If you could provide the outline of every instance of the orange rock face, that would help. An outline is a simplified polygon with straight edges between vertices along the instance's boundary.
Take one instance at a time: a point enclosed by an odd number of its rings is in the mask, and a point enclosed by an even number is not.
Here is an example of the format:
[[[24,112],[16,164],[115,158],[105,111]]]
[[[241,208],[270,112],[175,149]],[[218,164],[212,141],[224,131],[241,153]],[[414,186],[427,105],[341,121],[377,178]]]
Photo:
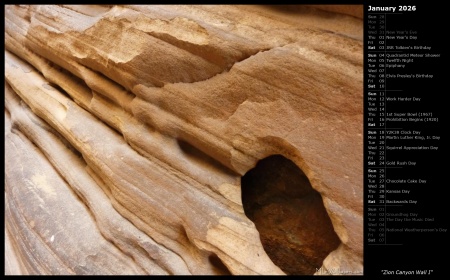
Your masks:
[[[362,6],[189,6],[90,6],[21,6],[6,5],[5,13],[5,274],[177,274],[244,274],[363,274],[363,42]]]

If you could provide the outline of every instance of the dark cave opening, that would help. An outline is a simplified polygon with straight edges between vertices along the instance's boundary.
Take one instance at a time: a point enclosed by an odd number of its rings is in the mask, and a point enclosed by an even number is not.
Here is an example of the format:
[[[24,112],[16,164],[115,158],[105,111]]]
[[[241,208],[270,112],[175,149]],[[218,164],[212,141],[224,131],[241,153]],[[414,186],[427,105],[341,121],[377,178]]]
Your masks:
[[[242,178],[242,200],[246,216],[253,221],[260,234],[261,241],[266,252],[273,262],[288,275],[313,275],[322,265],[323,261],[329,253],[338,247],[340,241],[334,230],[330,219],[324,207],[321,195],[313,189],[307,177],[302,170],[295,165],[292,161],[280,155],[273,155],[259,161],[255,167],[247,172]]]

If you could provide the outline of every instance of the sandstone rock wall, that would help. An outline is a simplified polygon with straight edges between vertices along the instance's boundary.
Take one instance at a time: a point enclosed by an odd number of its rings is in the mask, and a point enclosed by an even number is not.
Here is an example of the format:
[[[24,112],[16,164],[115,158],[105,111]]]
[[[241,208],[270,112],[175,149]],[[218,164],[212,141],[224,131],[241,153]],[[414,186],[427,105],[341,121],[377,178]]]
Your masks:
[[[362,20],[354,12],[358,7],[339,7],[326,11],[323,7],[221,6],[76,6],[6,5],[5,10],[5,274],[285,274],[267,254],[260,239],[260,233],[244,211],[241,193],[241,178],[261,160],[277,154],[291,161],[302,171],[321,200],[337,237],[338,246],[325,257],[319,271],[334,273],[341,271],[363,273],[362,202],[363,187],[362,150],[363,83]],[[302,222],[314,224],[316,218],[304,216]]]

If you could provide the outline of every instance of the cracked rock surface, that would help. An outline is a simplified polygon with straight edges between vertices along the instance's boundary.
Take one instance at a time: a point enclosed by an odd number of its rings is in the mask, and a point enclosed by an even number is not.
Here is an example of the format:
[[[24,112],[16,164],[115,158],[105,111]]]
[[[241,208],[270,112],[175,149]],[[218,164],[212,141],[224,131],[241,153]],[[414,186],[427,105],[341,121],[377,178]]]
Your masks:
[[[362,6],[234,6],[152,5],[140,6],[50,5],[5,5],[5,274],[79,274],[98,275],[121,274],[197,274],[303,274],[295,267],[286,272],[265,250],[263,233],[244,209],[241,188],[242,178],[262,160],[276,154],[301,169],[301,180],[309,181],[317,206],[326,217],[332,244],[317,246],[331,248],[317,260],[313,252],[307,254],[316,261],[304,274],[351,272],[361,275],[363,267],[363,38]],[[317,214],[296,216],[306,200],[297,199],[286,212],[268,204],[271,215],[281,215],[285,224],[314,225]],[[277,176],[278,168],[266,168],[272,175],[253,180],[258,183],[269,177],[273,185],[282,186],[276,179],[283,177],[283,184],[299,184],[287,172]],[[293,231],[285,233],[293,240],[302,239]],[[316,239],[312,238],[307,251],[314,252]],[[300,235],[313,236],[303,230]],[[264,223],[263,212],[258,219]],[[280,220],[272,216],[267,221]]]

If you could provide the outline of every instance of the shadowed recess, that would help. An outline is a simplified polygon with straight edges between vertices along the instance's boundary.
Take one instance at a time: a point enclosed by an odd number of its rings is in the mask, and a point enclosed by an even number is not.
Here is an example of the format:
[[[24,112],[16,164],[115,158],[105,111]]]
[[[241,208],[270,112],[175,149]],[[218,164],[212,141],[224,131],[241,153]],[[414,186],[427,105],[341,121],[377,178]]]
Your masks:
[[[329,253],[338,247],[340,241],[334,230],[330,219],[326,211],[320,194],[314,190],[305,174],[291,161],[280,155],[273,155],[258,162],[256,166],[245,174],[242,178],[242,200],[246,216],[254,222],[259,233],[264,248],[271,260],[287,274],[292,275],[313,275],[322,265],[323,261]]]
[[[234,171],[223,165],[218,161],[199,149],[189,143],[179,139],[177,141],[178,145],[181,150],[191,161],[191,162],[203,167],[216,170],[217,171],[231,176],[235,176],[236,174]]]
[[[231,273],[225,265],[216,254],[213,254],[208,257],[209,261],[214,268],[215,268],[215,272],[219,275],[231,275]]]

